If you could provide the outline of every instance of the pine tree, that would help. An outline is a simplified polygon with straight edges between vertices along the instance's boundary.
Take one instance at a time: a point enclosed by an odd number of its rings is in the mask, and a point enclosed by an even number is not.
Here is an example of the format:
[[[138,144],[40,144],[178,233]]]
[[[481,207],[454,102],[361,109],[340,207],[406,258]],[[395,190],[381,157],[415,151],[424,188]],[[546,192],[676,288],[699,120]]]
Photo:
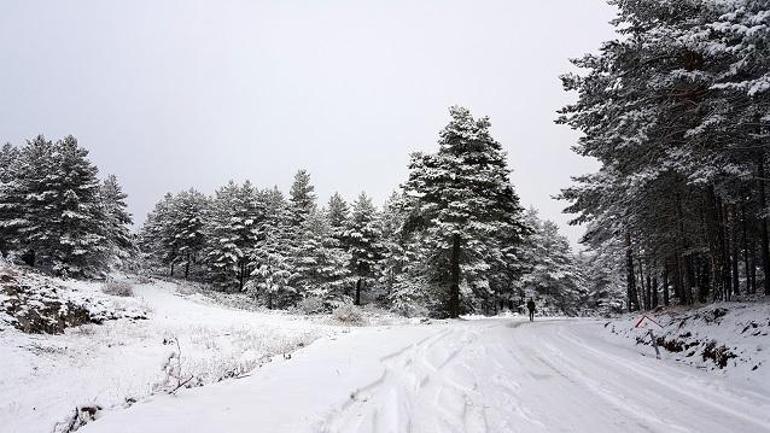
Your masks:
[[[497,234],[508,231],[516,235],[526,230],[520,219],[522,211],[518,198],[509,180],[509,171],[501,145],[489,135],[490,122],[486,117],[475,121],[467,109],[453,106],[450,110],[452,120],[440,134],[438,153],[430,155],[416,154],[412,157],[409,179],[404,186],[409,212],[407,231],[423,231],[430,251],[428,258],[431,282],[446,289],[443,302],[449,317],[457,317],[461,312],[462,296],[469,305],[477,292],[489,292],[489,256],[501,247],[497,241]],[[466,285],[465,296],[461,292],[461,284]]]
[[[314,192],[314,187],[310,182],[310,174],[305,170],[299,170],[295,175],[293,183],[291,187],[289,200],[293,223],[296,227],[300,226],[311,212],[316,209],[316,196]]]
[[[375,277],[375,268],[380,258],[379,242],[380,234],[379,220],[377,211],[369,197],[362,192],[354,204],[351,218],[349,222],[344,236],[346,248],[351,257],[350,267],[352,274],[356,281],[354,303],[359,306],[361,302],[361,293],[369,279]]]
[[[103,208],[102,212],[105,217],[103,222],[105,227],[105,235],[109,245],[111,259],[119,264],[126,260],[130,257],[134,247],[130,231],[130,227],[133,222],[131,216],[127,210],[126,195],[119,184],[116,176],[110,174],[102,183],[100,189],[100,201]]]
[[[288,204],[280,190],[276,187],[263,193],[262,198],[265,208],[265,217],[257,229],[258,241],[253,251],[250,264],[252,280],[249,289],[250,294],[257,299],[262,299],[269,309],[277,308],[284,308],[295,304],[298,298],[296,289],[291,286],[291,269],[290,265],[292,246],[295,235],[292,227]]]
[[[18,189],[16,195],[27,198],[21,209],[22,217],[19,226],[19,238],[29,264],[49,269],[59,275],[84,276],[98,274],[104,270],[109,247],[103,222],[105,218],[99,199],[100,184],[97,178],[97,168],[87,159],[88,151],[80,147],[74,137],[69,136],[54,144],[39,135],[22,150],[22,164],[19,169]]]
[[[19,149],[7,142],[0,150],[0,255],[5,256],[12,250],[17,242],[17,228],[22,219],[21,210],[21,206],[24,201],[22,196],[18,194],[19,188],[18,184],[19,166],[21,162]]]
[[[568,240],[558,232],[558,226],[551,221],[539,219],[536,209],[531,209],[525,213],[526,225],[534,230],[524,240],[521,250],[524,271],[517,283],[521,296],[518,300],[519,306],[525,302],[525,297],[535,297],[539,299],[540,310],[549,310],[555,313],[574,315],[587,308],[585,304],[588,298],[588,291],[585,286],[584,276],[579,262],[572,252]]]
[[[320,211],[312,210],[306,217],[300,228],[298,239],[291,258],[291,265],[293,273],[291,279],[292,286],[296,288],[299,296],[306,298],[312,297],[323,300],[328,307],[344,301],[345,290],[348,282],[349,272],[347,266],[350,261],[350,255],[340,248],[333,236],[327,215]]]
[[[173,223],[175,219],[174,210],[174,197],[171,193],[167,193],[160,201],[156,203],[153,209],[148,215],[139,235],[139,246],[147,261],[151,262],[157,265],[168,267],[170,276],[174,276],[174,266],[178,259],[178,252],[175,234],[173,231]]]
[[[173,216],[172,227],[174,242],[174,249],[177,253],[179,265],[184,266],[184,279],[189,277],[191,267],[200,261],[205,242],[205,225],[209,204],[208,199],[201,193],[193,189],[176,194],[173,201]]]
[[[232,291],[243,291],[252,270],[249,265],[253,252],[258,240],[258,227],[264,217],[264,209],[261,207],[256,189],[247,180],[242,187],[231,181],[228,185],[217,190],[211,205],[211,215],[206,235],[209,240],[206,256],[212,281],[223,290]]]
[[[338,241],[342,241],[347,226],[349,222],[350,214],[350,209],[346,201],[336,191],[330,198],[327,205],[328,212],[327,213],[333,234],[337,239]]]
[[[597,172],[575,178],[576,185],[564,190],[561,197],[572,202],[567,211],[578,215],[574,222],[592,224],[584,242],[596,250],[623,245],[616,253],[624,255],[628,305],[630,311],[653,305],[659,290],[648,290],[659,279],[670,279],[676,301],[685,304],[713,299],[728,299],[740,289],[740,280],[745,279],[747,291],[754,287],[756,274],[750,263],[762,263],[763,275],[770,275],[766,178],[768,129],[765,115],[770,107],[770,50],[766,42],[770,34],[766,2],[757,0],[714,2],[702,0],[670,0],[663,2],[642,0],[617,3],[619,17],[612,22],[620,36],[602,45],[601,51],[572,61],[586,73],[564,75],[564,89],[579,93],[577,102],[562,109],[559,121],[585,133],[575,149],[579,154],[597,159],[602,165]],[[743,276],[741,271],[739,250],[743,250]],[[770,278],[765,278],[766,289],[770,294]],[[753,241],[745,233],[756,233]]]

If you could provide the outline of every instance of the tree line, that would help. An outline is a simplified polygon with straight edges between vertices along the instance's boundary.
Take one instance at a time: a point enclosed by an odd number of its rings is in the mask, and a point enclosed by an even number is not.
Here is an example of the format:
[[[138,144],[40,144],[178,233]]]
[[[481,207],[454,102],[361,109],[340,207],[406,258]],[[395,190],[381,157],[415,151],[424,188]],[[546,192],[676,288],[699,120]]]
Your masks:
[[[636,310],[677,303],[685,304],[731,299],[738,294],[770,293],[770,253],[768,249],[767,169],[770,138],[770,16],[765,0],[710,1],[706,0],[625,0],[612,2],[620,11],[613,23],[619,37],[603,44],[599,51],[571,61],[584,72],[562,76],[565,90],[578,92],[577,102],[562,108],[558,121],[584,133],[574,151],[600,161],[600,170],[574,179],[576,184],[563,190],[560,197],[570,202],[567,212],[578,214],[573,223],[589,224],[583,242],[592,248],[600,262],[613,271],[606,280],[625,278],[627,309]]]
[[[299,170],[287,195],[276,187],[260,189],[250,182],[230,182],[208,195],[193,189],[164,196],[149,213],[138,234],[133,234],[125,195],[114,175],[99,179],[98,170],[73,136],[54,142],[39,136],[18,147],[6,143],[0,153],[0,251],[7,260],[23,263],[57,275],[79,278],[103,278],[114,268],[145,271],[199,281],[218,291],[247,294],[269,309],[300,307],[306,311],[328,311],[343,303],[374,303],[406,315],[429,314],[454,317],[464,313],[494,314],[502,310],[519,308],[530,297],[536,298],[542,309],[556,313],[579,314],[587,310],[604,311],[616,309],[605,291],[591,289],[594,280],[585,257],[575,255],[554,223],[540,219],[535,210],[524,211],[510,179],[506,153],[491,135],[489,118],[474,118],[466,108],[451,107],[449,124],[440,131],[437,151],[411,155],[408,179],[379,207],[363,192],[350,204],[336,192],[320,206],[308,171]]]
[[[307,308],[327,309],[344,302],[375,302],[407,315],[428,313],[453,317],[469,312],[491,313],[520,305],[526,296],[540,295],[560,311],[574,311],[591,296],[582,281],[571,278],[583,268],[553,224],[541,221],[533,210],[525,214],[509,178],[506,154],[490,134],[488,118],[475,119],[465,107],[450,108],[451,122],[440,132],[437,152],[411,155],[409,178],[380,208],[364,192],[350,205],[336,192],[324,206],[319,206],[308,171],[299,170],[287,196],[275,187],[261,190],[249,182],[226,184],[209,197],[193,189],[165,196],[151,211],[139,235],[139,246],[146,260],[170,275],[202,280],[223,291],[248,293],[269,308],[287,308],[302,304]],[[554,246],[545,251],[543,245]]]

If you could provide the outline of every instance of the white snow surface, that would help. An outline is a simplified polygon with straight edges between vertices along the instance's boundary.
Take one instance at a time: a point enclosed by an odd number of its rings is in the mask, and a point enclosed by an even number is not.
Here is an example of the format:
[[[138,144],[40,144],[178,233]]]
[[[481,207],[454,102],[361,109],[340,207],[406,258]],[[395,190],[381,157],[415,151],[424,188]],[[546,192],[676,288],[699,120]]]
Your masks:
[[[608,333],[601,322],[590,320],[541,320],[531,323],[516,319],[464,320],[428,324],[369,327],[319,340],[282,362],[267,364],[249,377],[181,392],[174,396],[156,395],[150,401],[107,413],[81,430],[87,433],[306,432],[436,432],[574,432],[597,433],[638,432],[758,433],[770,432],[770,388],[767,383],[747,383],[649,355],[650,347],[631,345]]]
[[[210,384],[236,372],[248,371],[260,365],[283,360],[282,356],[307,345],[316,339],[344,332],[346,328],[319,323],[297,316],[280,313],[263,313],[224,307],[198,295],[181,295],[178,284],[162,282],[134,285],[135,296],[131,298],[109,297],[101,293],[101,283],[54,280],[83,295],[100,299],[107,297],[122,307],[149,311],[148,320],[107,320],[101,326],[92,324],[71,328],[61,335],[25,334],[0,322],[0,433],[44,433],[53,431],[56,423],[70,418],[76,406],[93,405],[122,410],[128,398],[140,403],[160,387],[167,376],[160,368],[177,346],[169,341],[177,337],[181,350],[182,375],[196,377],[191,383]]]

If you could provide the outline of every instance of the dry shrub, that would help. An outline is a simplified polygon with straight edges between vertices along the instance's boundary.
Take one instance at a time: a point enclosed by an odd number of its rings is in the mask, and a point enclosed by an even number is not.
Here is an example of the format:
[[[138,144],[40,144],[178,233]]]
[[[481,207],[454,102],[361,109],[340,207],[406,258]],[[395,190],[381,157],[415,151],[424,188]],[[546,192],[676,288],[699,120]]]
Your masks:
[[[111,281],[103,284],[102,289],[103,293],[114,296],[129,297],[134,295],[133,287],[130,283],[122,281]]]

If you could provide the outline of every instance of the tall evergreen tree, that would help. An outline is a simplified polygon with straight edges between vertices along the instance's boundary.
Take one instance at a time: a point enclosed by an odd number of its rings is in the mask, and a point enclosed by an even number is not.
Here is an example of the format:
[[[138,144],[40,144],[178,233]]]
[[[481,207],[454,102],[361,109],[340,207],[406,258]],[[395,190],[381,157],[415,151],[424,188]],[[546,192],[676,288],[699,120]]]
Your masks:
[[[68,136],[54,144],[39,135],[22,150],[23,163],[20,167],[16,195],[26,199],[21,208],[18,232],[22,249],[26,251],[27,263],[49,269],[56,274],[78,276],[98,274],[104,269],[104,260],[108,249],[103,222],[105,218],[99,198],[100,183],[97,178],[97,168],[87,159],[88,151],[79,146],[75,138]]]
[[[322,211],[312,210],[306,217],[301,226],[299,236],[291,258],[292,271],[291,284],[297,289],[298,295],[304,298],[313,297],[323,300],[329,306],[344,300],[345,289],[348,282],[349,272],[347,265],[350,261],[350,255],[341,248],[332,235],[331,227],[327,216]]]
[[[314,192],[314,187],[310,181],[310,175],[306,170],[302,169],[295,174],[294,181],[291,187],[289,199],[293,222],[296,227],[300,226],[311,212],[316,208],[316,196]]]
[[[242,291],[253,269],[249,266],[253,252],[258,240],[258,227],[264,216],[264,210],[261,206],[257,192],[250,182],[246,181],[241,187],[232,181],[217,191],[211,205],[211,214],[206,232],[209,241],[206,255],[212,279],[221,289],[229,291]]]
[[[130,227],[133,222],[131,215],[128,211],[126,202],[127,196],[123,191],[115,175],[109,175],[102,183],[100,189],[100,201],[103,208],[105,232],[106,238],[109,244],[110,256],[119,263],[121,263],[130,257],[134,247],[130,231]]]
[[[361,304],[361,293],[370,278],[374,278],[376,265],[380,258],[379,242],[380,234],[379,220],[377,211],[369,197],[363,191],[353,205],[352,215],[344,235],[346,248],[351,257],[350,267],[352,274],[356,281],[355,286],[355,295],[354,299],[356,306]]]
[[[503,231],[512,232],[511,241],[518,242],[517,237],[526,230],[521,220],[522,209],[509,179],[509,171],[501,145],[491,137],[489,130],[490,124],[488,118],[474,119],[466,108],[453,107],[449,110],[453,120],[441,131],[438,154],[415,154],[412,158],[409,178],[404,186],[409,212],[406,231],[421,231],[425,233],[425,242],[429,245],[430,281],[439,286],[446,287],[444,300],[446,311],[450,317],[456,317],[461,313],[462,283],[466,286],[465,297],[472,297],[477,290],[486,291],[489,287],[489,256],[501,248],[496,237]]]
[[[339,193],[335,192],[330,198],[327,205],[328,212],[327,213],[334,236],[341,241],[349,221],[350,215],[350,208],[346,201],[342,197]]]
[[[184,279],[189,277],[191,267],[200,262],[205,242],[205,225],[207,214],[209,210],[209,201],[207,197],[194,189],[178,193],[173,199],[173,214],[172,227],[174,247],[178,257],[177,262],[184,267]]]
[[[534,296],[540,298],[541,308],[548,308],[557,313],[574,315],[585,309],[588,296],[581,265],[576,256],[572,252],[568,240],[558,232],[558,228],[556,224],[550,221],[540,219],[535,209],[530,209],[525,215],[527,226],[533,230],[525,239],[521,249],[522,259],[525,268],[517,283],[522,296],[519,300],[520,305],[526,301],[525,297]]]
[[[23,197],[19,193],[18,177],[19,175],[19,166],[21,162],[20,153],[19,149],[7,142],[0,150],[0,255],[5,256],[13,249],[18,238],[17,233],[17,229],[22,217],[21,209],[24,201]]]
[[[257,229],[258,241],[251,258],[252,279],[249,291],[255,298],[262,299],[268,308],[284,308],[295,304],[298,299],[298,292],[291,284],[292,271],[291,262],[295,233],[291,223],[291,217],[288,204],[280,190],[276,188],[264,192],[262,197],[265,205],[265,217]]]
[[[601,162],[598,172],[575,178],[577,184],[564,190],[562,197],[572,202],[566,211],[577,214],[574,222],[592,224],[585,241],[594,249],[608,249],[604,246],[623,244],[629,310],[652,306],[658,292],[645,283],[670,278],[674,296],[681,304],[728,298],[738,291],[743,278],[749,291],[755,285],[751,263],[760,263],[766,288],[770,294],[770,268],[766,191],[767,146],[763,144],[770,137],[766,115],[770,105],[768,30],[770,23],[766,2],[754,0],[715,2],[704,0],[634,1],[617,2],[618,18],[612,22],[620,36],[604,44],[599,52],[572,61],[586,73],[563,76],[565,89],[579,92],[578,101],[562,109],[559,121],[585,133],[574,150]],[[756,233],[755,243],[741,233]]]
[[[153,209],[147,216],[139,235],[139,246],[141,251],[149,262],[169,268],[169,275],[174,276],[174,267],[178,259],[178,252],[175,234],[173,231],[173,223],[175,218],[174,209],[174,197],[171,193],[167,193],[160,201],[156,203]]]

